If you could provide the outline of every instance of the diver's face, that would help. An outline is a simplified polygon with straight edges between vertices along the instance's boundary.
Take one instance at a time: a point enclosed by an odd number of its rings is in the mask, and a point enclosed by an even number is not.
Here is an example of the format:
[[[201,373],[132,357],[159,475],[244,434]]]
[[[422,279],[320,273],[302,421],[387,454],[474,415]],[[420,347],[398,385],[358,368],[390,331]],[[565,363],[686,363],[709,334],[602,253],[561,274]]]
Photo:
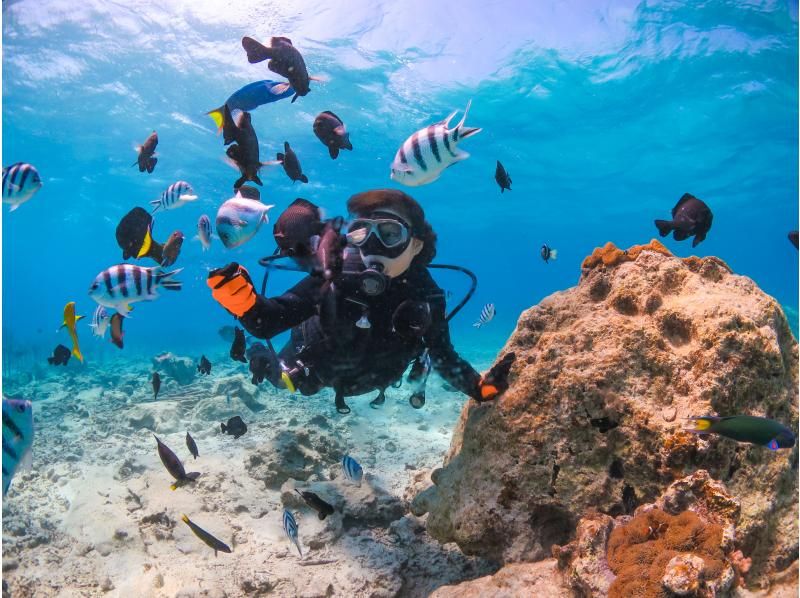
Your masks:
[[[381,264],[383,274],[391,278],[397,278],[407,271],[416,255],[423,249],[424,244],[422,240],[412,237],[406,248],[398,255],[388,258],[384,247],[373,235],[359,249],[362,260],[367,267],[372,267],[376,264]],[[386,218],[388,216],[394,216],[404,223],[405,219],[400,213],[390,209],[381,209],[380,211],[370,215],[370,217]]]

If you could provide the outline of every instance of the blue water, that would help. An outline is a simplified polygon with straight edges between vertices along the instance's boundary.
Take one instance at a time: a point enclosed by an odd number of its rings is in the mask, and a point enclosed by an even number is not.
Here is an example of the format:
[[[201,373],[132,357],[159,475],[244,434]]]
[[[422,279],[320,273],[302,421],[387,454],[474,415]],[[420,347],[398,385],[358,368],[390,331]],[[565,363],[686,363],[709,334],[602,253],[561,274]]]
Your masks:
[[[454,2],[355,2],[347,12],[336,12],[324,2],[263,3],[166,2],[143,6],[96,1],[73,2],[3,2],[3,165],[23,160],[36,165],[45,183],[42,191],[12,214],[3,205],[3,350],[7,360],[14,349],[28,348],[41,360],[68,335],[56,332],[65,302],[74,301],[88,318],[96,306],[86,294],[95,275],[122,259],[113,233],[118,220],[134,206],[145,206],[175,180],[189,180],[201,199],[178,210],[156,215],[155,238],[162,242],[176,228],[187,234],[179,262],[183,290],[137,306],[125,329],[125,350],[94,340],[85,324],[78,327],[87,362],[118,356],[143,360],[165,349],[198,357],[201,351],[226,349],[216,330],[234,321],[211,298],[205,283],[207,270],[237,260],[260,280],[257,259],[274,251],[270,224],[239,250],[225,250],[217,239],[207,254],[192,240],[200,214],[214,215],[238,174],[223,162],[224,147],[206,113],[247,82],[276,77],[262,64],[249,66],[239,41],[244,34],[266,42],[272,34],[287,35],[304,54],[310,73],[327,79],[292,105],[287,99],[252,112],[264,159],[272,159],[288,139],[311,182],[293,185],[279,167],[262,171],[264,201],[275,204],[273,219],[296,197],[311,199],[331,215],[342,214],[347,197],[362,190],[398,186],[389,179],[389,166],[399,145],[412,133],[473,101],[467,124],[484,130],[460,146],[472,155],[429,186],[405,189],[422,204],[439,237],[437,262],[461,264],[475,271],[480,281],[475,298],[451,324],[456,347],[489,362],[512,330],[521,312],[551,293],[577,284],[582,258],[609,240],[624,248],[658,236],[652,219],[665,217],[684,191],[707,201],[715,216],[708,239],[696,248],[667,238],[664,242],[676,255],[716,255],[795,311],[798,304],[798,254],[785,235],[798,227],[798,39],[796,2],[587,2]],[[346,122],[355,149],[332,161],[311,130],[315,114],[331,109]],[[159,135],[159,163],[151,176],[132,168],[136,145],[155,129]],[[498,158],[512,175],[513,191],[501,194],[492,176]],[[496,321],[477,331],[471,325],[486,302],[497,304]],[[458,274],[436,274],[440,283],[458,296],[468,285]],[[543,242],[559,250],[558,261],[546,264],[538,256]],[[291,275],[277,274],[269,287],[278,292],[292,283]]]

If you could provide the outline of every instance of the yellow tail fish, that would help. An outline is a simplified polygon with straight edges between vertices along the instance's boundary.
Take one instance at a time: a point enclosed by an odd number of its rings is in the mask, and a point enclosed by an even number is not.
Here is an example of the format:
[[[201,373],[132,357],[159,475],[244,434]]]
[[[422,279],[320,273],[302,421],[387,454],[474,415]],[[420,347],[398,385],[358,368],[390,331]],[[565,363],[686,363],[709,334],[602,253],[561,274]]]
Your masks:
[[[75,302],[70,302],[65,305],[63,315],[63,322],[62,327],[66,327],[73,342],[72,355],[80,361],[83,362],[83,357],[80,351],[77,335],[76,326],[76,322],[84,317],[80,315],[76,316],[75,311]]]

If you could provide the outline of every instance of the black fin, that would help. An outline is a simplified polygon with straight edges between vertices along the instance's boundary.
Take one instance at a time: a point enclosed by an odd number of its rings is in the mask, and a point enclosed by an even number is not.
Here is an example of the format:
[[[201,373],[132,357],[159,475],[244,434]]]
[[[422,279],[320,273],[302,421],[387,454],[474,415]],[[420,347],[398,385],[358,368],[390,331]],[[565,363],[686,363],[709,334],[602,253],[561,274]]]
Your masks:
[[[299,178],[299,180],[303,182],[304,183],[308,183],[308,179],[306,175],[305,174],[301,174]]]
[[[238,129],[235,122],[234,122],[229,108],[226,103],[223,108],[223,123],[222,127],[224,146],[236,141]]]
[[[329,152],[330,156],[332,159],[336,159],[338,157],[339,153],[339,147],[334,145],[329,145]]]
[[[242,45],[247,54],[248,60],[251,63],[257,63],[273,57],[271,49],[265,46],[252,38],[246,36],[242,38]]]
[[[673,229],[673,222],[671,221],[659,220],[655,220],[654,222],[659,231],[660,236],[663,237],[667,236]]]
[[[282,162],[285,160],[285,156],[283,153],[279,152],[276,155],[276,159]]]
[[[148,173],[152,173],[155,167],[158,160],[157,158],[153,157],[152,157],[148,159],[147,167],[147,171]]]
[[[239,189],[247,180],[245,176],[243,175],[239,179],[238,178],[234,184],[234,189]]]
[[[257,174],[254,174],[251,178],[251,180],[260,186],[263,186],[263,184],[260,178]],[[259,199],[260,201],[260,196]]]

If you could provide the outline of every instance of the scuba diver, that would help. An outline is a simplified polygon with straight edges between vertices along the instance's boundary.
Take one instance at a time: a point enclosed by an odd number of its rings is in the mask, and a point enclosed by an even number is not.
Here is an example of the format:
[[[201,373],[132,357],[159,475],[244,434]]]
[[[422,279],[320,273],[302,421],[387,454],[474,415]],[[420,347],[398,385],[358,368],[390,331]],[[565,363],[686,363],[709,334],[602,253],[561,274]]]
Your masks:
[[[483,377],[457,353],[450,342],[449,317],[445,313],[445,295],[428,271],[436,252],[437,236],[425,218],[423,209],[412,197],[398,190],[384,189],[358,193],[348,200],[349,225],[339,217],[324,222],[316,205],[298,198],[275,223],[274,234],[280,252],[274,257],[289,257],[309,275],[283,294],[269,298],[257,293],[247,269],[234,262],[209,273],[207,283],[214,299],[230,312],[252,336],[267,339],[290,329],[291,338],[277,356],[272,350],[259,355],[271,355],[265,376],[274,386],[311,395],[328,386],[334,389],[337,412],[350,413],[344,398],[378,390],[378,397],[370,403],[374,408],[383,404],[385,388],[398,383],[411,362],[415,362],[409,378],[423,385],[423,391],[416,387],[410,401],[416,409],[424,406],[424,381],[431,366],[451,386],[480,402],[494,399],[508,388],[507,377],[515,355],[509,352]]]

